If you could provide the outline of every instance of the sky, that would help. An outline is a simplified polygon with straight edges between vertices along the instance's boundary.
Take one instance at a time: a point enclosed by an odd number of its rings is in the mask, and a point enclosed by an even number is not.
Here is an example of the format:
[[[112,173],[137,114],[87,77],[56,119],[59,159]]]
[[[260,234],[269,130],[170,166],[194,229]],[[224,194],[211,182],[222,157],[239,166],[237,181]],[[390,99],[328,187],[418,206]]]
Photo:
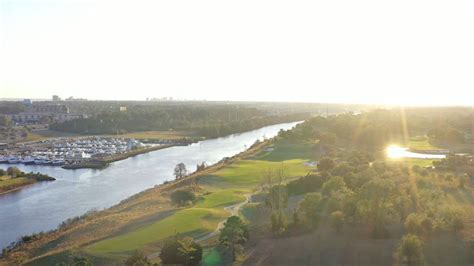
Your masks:
[[[424,105],[474,105],[474,0],[404,0],[388,1],[380,0],[282,1],[241,0],[237,1],[155,0],[150,1],[74,0],[0,0],[0,98],[49,98],[54,94],[64,97],[119,100],[144,100],[148,98],[172,97],[178,99],[368,103]]]

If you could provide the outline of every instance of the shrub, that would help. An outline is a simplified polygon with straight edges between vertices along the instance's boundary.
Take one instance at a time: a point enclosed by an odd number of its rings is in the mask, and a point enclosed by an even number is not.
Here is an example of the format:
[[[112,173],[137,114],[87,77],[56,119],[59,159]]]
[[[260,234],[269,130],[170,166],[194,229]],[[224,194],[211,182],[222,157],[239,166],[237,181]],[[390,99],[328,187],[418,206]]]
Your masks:
[[[181,206],[185,205],[189,203],[194,203],[196,200],[196,195],[192,192],[188,190],[177,190],[173,192],[172,192],[170,196],[172,202],[177,205]]]
[[[344,222],[344,213],[340,211],[335,211],[331,213],[330,219],[331,225],[336,232],[340,232],[342,230]]]
[[[408,234],[402,238],[395,254],[395,258],[396,258],[398,263],[402,265],[408,265],[412,266],[417,265],[423,265],[423,243],[417,235]]]
[[[166,240],[160,254],[160,258],[165,265],[171,264],[176,265],[198,265],[202,259],[202,247],[198,243],[194,242],[192,238],[187,237],[183,238],[176,235]]]

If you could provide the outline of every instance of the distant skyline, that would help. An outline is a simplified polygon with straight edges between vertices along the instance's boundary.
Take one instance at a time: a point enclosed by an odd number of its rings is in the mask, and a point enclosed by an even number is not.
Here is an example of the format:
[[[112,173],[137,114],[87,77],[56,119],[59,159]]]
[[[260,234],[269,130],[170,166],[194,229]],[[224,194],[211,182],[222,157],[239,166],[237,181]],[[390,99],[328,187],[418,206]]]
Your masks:
[[[349,1],[197,1],[27,0],[0,0],[0,98],[37,98],[48,99],[53,96],[109,100],[144,100],[148,98],[172,97],[178,99],[251,101],[361,103],[423,105],[474,105],[474,0],[417,0],[383,1],[375,0]]]

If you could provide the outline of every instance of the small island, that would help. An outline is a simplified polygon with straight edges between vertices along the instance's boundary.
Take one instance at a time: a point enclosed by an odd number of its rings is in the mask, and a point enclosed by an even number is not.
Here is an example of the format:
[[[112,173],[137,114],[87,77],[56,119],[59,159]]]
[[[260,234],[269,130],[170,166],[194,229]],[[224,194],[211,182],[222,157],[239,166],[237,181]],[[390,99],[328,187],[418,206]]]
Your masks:
[[[44,181],[52,181],[57,180],[50,176],[44,174],[31,172],[27,173],[23,172],[16,167],[10,167],[6,170],[0,169],[0,195],[15,191],[20,189],[26,186],[37,182]]]

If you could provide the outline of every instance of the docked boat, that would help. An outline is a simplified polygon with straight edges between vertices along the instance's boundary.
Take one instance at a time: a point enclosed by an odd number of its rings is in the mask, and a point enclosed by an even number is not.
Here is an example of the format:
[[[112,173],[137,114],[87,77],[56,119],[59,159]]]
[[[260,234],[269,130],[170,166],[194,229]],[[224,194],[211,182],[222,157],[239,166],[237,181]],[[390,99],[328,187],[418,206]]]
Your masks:
[[[35,163],[35,159],[33,157],[29,156],[26,157],[20,160],[21,163],[29,165],[27,164],[33,164]]]
[[[46,160],[44,157],[39,157],[35,159],[34,160],[34,164],[41,165],[41,164],[45,164]]]
[[[0,163],[8,163],[8,159],[6,157],[2,156],[0,156]]]
[[[56,159],[52,161],[52,165],[57,166],[61,166],[65,164],[65,161],[61,159]]]
[[[12,156],[8,158],[8,163],[13,164],[17,164],[19,163],[19,159],[17,157],[13,156]]]

